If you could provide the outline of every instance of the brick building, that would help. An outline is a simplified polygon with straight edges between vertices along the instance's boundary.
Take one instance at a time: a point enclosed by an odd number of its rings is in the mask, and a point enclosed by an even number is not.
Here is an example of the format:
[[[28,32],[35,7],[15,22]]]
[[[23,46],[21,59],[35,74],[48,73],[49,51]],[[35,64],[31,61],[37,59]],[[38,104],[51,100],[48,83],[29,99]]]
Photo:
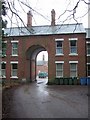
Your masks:
[[[36,74],[37,76],[39,72],[44,72],[48,73],[48,61],[37,61],[36,68]]]
[[[8,80],[14,80],[12,79],[20,80],[24,79],[29,80],[35,80],[36,76],[36,58],[39,52],[43,51],[47,51],[48,53],[48,77],[49,81],[50,81],[56,77],[85,77],[86,75],[86,47],[85,49],[86,43],[86,32],[81,23],[79,24],[70,24],[56,25],[55,22],[55,12],[53,9],[51,12],[51,25],[39,26],[32,26],[32,15],[30,11],[28,12],[27,17],[27,27],[23,27],[17,28],[19,27],[9,28],[5,29],[5,37],[3,38],[2,45],[2,68],[2,78],[4,78]]]

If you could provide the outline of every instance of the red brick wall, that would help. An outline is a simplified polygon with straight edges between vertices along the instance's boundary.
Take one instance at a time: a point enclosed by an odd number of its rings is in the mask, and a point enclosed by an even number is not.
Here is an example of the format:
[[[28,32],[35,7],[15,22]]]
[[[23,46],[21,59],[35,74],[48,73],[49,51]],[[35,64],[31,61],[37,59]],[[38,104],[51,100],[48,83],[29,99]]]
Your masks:
[[[10,49],[7,49],[7,57],[3,58],[4,59],[2,60],[7,62],[7,79],[10,79],[10,72],[11,74],[10,67],[10,61],[18,61],[18,75],[19,79],[26,78],[30,79],[30,75],[33,74],[31,70],[30,63],[30,58],[27,58],[26,54],[30,47],[32,47],[34,45],[39,45],[44,48],[45,48],[48,53],[48,76],[50,80],[54,78],[55,78],[56,72],[56,66],[55,61],[64,61],[64,76],[68,77],[70,76],[69,67],[69,61],[73,60],[74,61],[78,61],[78,73],[79,77],[83,77],[86,76],[86,68],[85,47],[85,34],[70,34],[66,35],[56,35],[40,36],[31,36],[17,37],[13,37],[14,39],[19,41],[19,49],[18,47],[19,56],[17,57],[12,57],[10,53],[11,51],[11,45],[10,40],[9,38],[5,38],[8,42],[8,48]],[[69,38],[78,38],[77,44],[78,46],[78,56],[69,56]],[[64,56],[55,56],[56,52],[55,39],[58,38],[64,38],[64,46],[63,50],[64,52]],[[29,52],[32,52],[33,54],[33,49]],[[12,41],[12,38],[11,39]]]
[[[48,66],[44,65],[38,65],[37,68],[37,76],[39,72],[47,72],[48,74]]]

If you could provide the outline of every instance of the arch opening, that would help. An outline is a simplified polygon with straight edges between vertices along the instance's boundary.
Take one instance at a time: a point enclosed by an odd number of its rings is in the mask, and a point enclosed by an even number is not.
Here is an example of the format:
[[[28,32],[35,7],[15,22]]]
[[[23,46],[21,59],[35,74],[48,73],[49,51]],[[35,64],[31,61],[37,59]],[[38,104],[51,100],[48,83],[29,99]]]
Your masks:
[[[38,45],[34,45],[32,46],[27,50],[26,55],[26,62],[27,60],[26,65],[26,74],[27,78],[25,78],[29,81],[36,81],[37,79],[38,74],[40,70],[38,72],[38,68],[37,64],[38,58],[37,60],[39,53],[41,53],[43,51],[47,51],[48,54],[48,51],[42,46]],[[43,69],[46,68],[45,64],[43,67],[42,65]],[[47,63],[47,71],[48,71],[48,61]],[[46,70],[42,71],[43,72]],[[48,76],[48,72],[47,73]]]
[[[37,76],[36,77],[37,83],[44,83],[44,84],[48,82],[48,55],[47,51],[42,51],[37,55],[36,64],[36,74]]]

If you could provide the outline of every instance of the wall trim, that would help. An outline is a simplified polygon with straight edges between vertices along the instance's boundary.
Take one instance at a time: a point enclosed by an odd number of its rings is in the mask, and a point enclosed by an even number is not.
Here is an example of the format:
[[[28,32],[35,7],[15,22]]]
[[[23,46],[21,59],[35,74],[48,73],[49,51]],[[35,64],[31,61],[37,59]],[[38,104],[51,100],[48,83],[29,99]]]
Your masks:
[[[90,63],[87,63],[87,65],[90,65]]]
[[[4,42],[2,39],[2,43],[7,43],[6,39]]]
[[[3,63],[6,64],[6,61],[2,61],[1,64]]]
[[[55,61],[56,65],[58,63],[64,63],[64,61]]]
[[[69,41],[78,40],[78,38],[69,38]]]
[[[16,40],[12,40],[11,43],[18,43],[20,41]]]
[[[78,61],[69,61],[69,63],[78,63]]]
[[[64,39],[62,38],[58,39],[60,38],[54,40],[57,42],[58,41],[64,41]]]
[[[16,76],[12,76],[9,78],[13,78],[18,79],[18,77]]]
[[[18,64],[18,61],[12,61],[9,63],[14,64],[14,63]]]

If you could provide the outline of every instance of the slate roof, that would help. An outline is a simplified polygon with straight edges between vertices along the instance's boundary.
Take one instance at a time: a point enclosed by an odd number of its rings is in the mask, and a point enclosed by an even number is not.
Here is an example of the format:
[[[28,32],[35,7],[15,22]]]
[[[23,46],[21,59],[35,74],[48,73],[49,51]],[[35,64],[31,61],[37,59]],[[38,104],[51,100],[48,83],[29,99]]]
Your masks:
[[[6,28],[5,31],[5,36],[26,36],[30,35],[28,36],[33,35],[45,35],[60,34],[64,34],[79,33],[85,33],[86,32],[82,24],[83,23],[78,23],[80,24],[69,24],[57,25],[53,26],[49,25],[43,26],[33,26],[30,28],[24,27],[20,27]]]

